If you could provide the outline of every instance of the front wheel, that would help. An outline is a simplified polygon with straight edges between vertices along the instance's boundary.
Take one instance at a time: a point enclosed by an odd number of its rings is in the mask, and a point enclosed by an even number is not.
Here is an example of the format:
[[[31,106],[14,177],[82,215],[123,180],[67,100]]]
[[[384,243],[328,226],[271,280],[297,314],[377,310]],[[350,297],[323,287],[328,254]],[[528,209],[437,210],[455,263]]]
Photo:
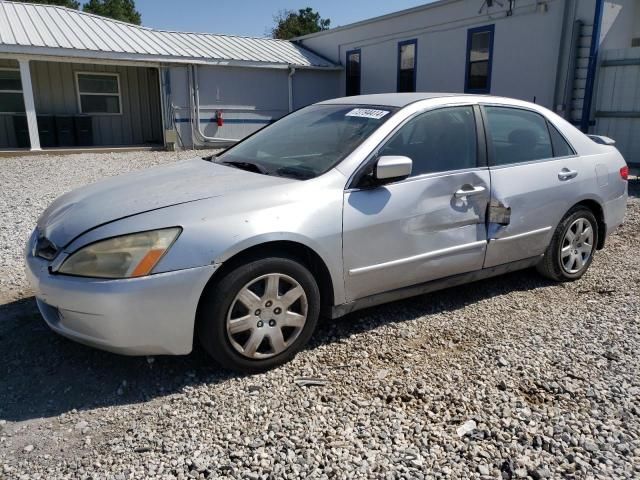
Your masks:
[[[207,352],[225,368],[247,372],[255,372],[267,370],[290,360],[308,341],[316,327],[320,310],[320,295],[316,281],[307,268],[294,260],[287,258],[273,257],[251,261],[230,271],[208,288],[199,311],[198,332],[201,343]]]
[[[592,262],[598,240],[598,230],[596,218],[589,209],[579,206],[569,211],[558,226],[541,262],[537,266],[539,273],[548,278],[558,281],[570,281],[579,279],[587,270]]]

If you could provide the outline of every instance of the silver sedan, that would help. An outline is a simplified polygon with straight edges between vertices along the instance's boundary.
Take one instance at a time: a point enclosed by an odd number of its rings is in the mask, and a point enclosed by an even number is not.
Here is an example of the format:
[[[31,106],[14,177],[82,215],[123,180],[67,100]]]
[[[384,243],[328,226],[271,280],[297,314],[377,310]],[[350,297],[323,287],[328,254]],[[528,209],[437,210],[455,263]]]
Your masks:
[[[627,165],[609,138],[585,135],[561,118],[538,105],[506,98],[435,94],[388,94],[343,98],[319,103],[292,113],[213,158],[201,158],[101,181],[59,197],[41,216],[26,248],[26,267],[43,317],[53,330],[69,338],[110,351],[138,355],[190,353],[195,337],[222,366],[245,371],[263,371],[291,359],[309,340],[321,315],[337,317],[361,308],[534,266],[544,275],[557,281],[577,280],[584,274],[608,236],[623,221],[627,192]]]

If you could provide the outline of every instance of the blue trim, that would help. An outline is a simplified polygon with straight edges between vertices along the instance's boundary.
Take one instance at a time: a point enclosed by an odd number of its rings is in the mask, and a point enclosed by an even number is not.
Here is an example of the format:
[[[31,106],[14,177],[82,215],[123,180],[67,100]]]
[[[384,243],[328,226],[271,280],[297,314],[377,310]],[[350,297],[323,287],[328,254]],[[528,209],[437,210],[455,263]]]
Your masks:
[[[402,41],[398,43],[398,50],[397,73],[397,84],[396,91],[400,93],[400,84],[401,62],[401,47],[407,45],[414,44],[414,54],[413,77],[413,92],[416,92],[417,74],[417,53],[418,49],[417,44],[417,39],[412,39],[410,40]]]
[[[597,65],[601,27],[603,15],[604,0],[596,0],[593,26],[590,50],[590,55],[585,86],[585,93],[580,124],[580,128],[582,132],[587,133],[589,129],[589,123],[591,112],[593,94]]]
[[[495,24],[468,29],[467,34],[466,64],[465,73],[465,87],[464,89],[465,93],[484,94],[490,93],[491,87],[492,67],[495,30]],[[473,35],[477,33],[482,33],[486,32],[490,33],[489,48],[489,54],[487,74],[487,87],[483,89],[473,89],[469,87],[470,68],[471,64],[470,59]]]
[[[362,58],[361,49],[354,49],[346,51],[345,64],[345,69],[346,73],[345,78],[346,79],[345,84],[345,95],[349,95],[348,88],[349,84],[350,74],[350,64],[349,59],[350,55],[358,53],[359,57],[359,62],[360,70],[358,80],[358,92],[354,95],[361,95],[361,88],[362,66]]]
[[[276,121],[276,119],[229,119],[225,118],[224,121],[225,124],[268,124],[272,123]],[[175,123],[188,123],[192,120],[189,118],[174,118]],[[215,123],[218,121],[214,118],[210,119],[200,119],[200,123],[207,124],[211,123]]]

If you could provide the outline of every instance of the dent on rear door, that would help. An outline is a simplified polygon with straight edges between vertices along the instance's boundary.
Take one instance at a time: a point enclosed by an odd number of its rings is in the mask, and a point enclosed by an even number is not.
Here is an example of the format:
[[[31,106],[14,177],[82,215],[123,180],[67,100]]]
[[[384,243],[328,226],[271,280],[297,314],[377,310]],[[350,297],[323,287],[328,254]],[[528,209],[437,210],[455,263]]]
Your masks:
[[[489,242],[484,266],[489,267],[536,256],[544,253],[561,218],[576,201],[589,178],[581,164],[582,160],[578,157],[566,157],[508,166],[491,167],[491,190],[492,202],[510,208],[510,218],[507,226],[489,222],[488,229]],[[560,180],[558,174],[563,168],[578,171],[578,175],[574,179]]]

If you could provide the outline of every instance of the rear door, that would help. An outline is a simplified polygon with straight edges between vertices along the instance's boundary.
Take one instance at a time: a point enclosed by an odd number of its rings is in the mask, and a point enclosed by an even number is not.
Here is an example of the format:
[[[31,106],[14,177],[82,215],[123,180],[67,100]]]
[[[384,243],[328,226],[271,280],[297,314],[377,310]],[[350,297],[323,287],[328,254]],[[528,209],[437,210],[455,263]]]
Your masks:
[[[421,113],[406,122],[378,151],[376,157],[387,155],[402,155],[413,159],[413,173],[408,179],[390,184],[369,188],[350,188],[344,194],[343,249],[347,298],[351,300],[452,275],[482,269],[486,246],[485,214],[489,197],[489,174],[486,164],[484,143],[478,145],[477,125],[474,107],[470,105],[439,108]]]
[[[491,178],[491,204],[510,209],[510,220],[508,224],[488,223],[489,239],[484,267],[489,267],[540,255],[544,252],[559,221],[575,202],[588,179],[580,158],[556,128],[543,116],[535,111],[517,107],[494,105],[484,105],[483,116],[485,121]]]

